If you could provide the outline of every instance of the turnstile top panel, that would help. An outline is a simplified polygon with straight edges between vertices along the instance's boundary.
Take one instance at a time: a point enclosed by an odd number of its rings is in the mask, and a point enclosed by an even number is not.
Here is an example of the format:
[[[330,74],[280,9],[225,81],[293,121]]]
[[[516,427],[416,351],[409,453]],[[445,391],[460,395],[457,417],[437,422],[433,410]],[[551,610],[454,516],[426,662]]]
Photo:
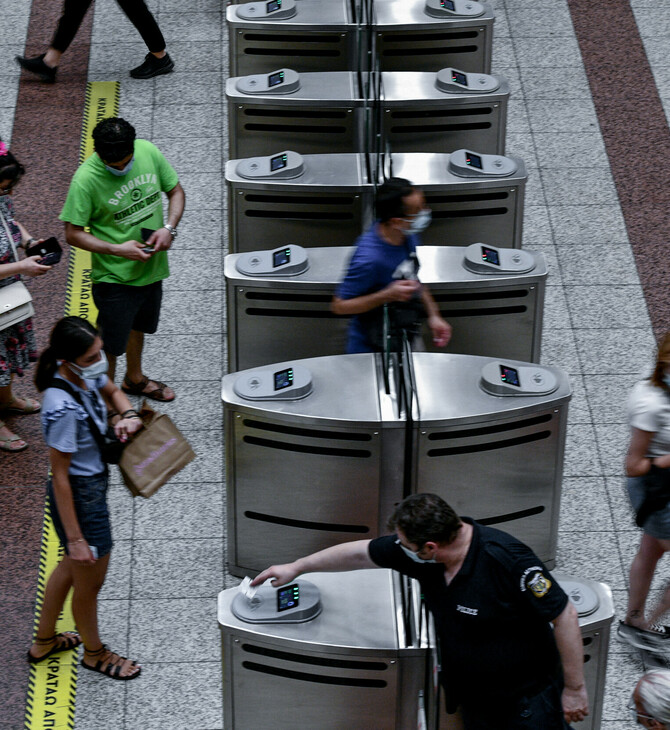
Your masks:
[[[382,75],[382,94],[381,103],[391,108],[395,106],[404,107],[418,104],[427,105],[443,105],[447,104],[455,106],[463,104],[484,104],[501,101],[509,97],[510,93],[509,83],[505,77],[498,75],[492,75],[498,80],[500,85],[495,91],[484,93],[473,93],[464,88],[461,93],[449,93],[441,91],[435,86],[436,72],[384,71]]]
[[[230,608],[233,599],[237,593],[237,588],[226,589],[218,594],[218,622],[222,632],[266,643],[272,643],[322,653],[366,653],[370,651],[378,651],[396,653],[399,648],[392,571],[382,568],[338,573],[310,573],[300,576],[315,584],[321,593],[322,613],[313,620],[298,624],[249,624],[235,617]],[[272,556],[268,554],[268,564],[272,563]]]
[[[428,191],[435,189],[442,189],[446,184],[465,185],[469,188],[496,188],[521,185],[525,183],[528,177],[525,164],[521,158],[513,155],[503,155],[517,163],[517,170],[509,176],[484,178],[468,178],[455,175],[449,171],[449,160],[451,155],[447,153],[432,153],[410,152],[408,153],[392,153],[392,162],[393,176],[406,178],[414,185]],[[476,153],[476,148],[469,151]]]
[[[413,31],[433,27],[438,24],[444,27],[471,27],[494,22],[495,16],[491,5],[485,0],[476,0],[483,6],[485,11],[482,15],[470,18],[466,17],[438,18],[432,17],[425,12],[426,0],[375,0],[374,7],[374,19],[373,23],[375,31],[411,30]]]
[[[548,395],[507,397],[490,395],[479,386],[482,366],[498,358],[444,353],[419,353],[413,355],[420,427],[438,426],[442,427],[506,419],[527,413],[542,411],[568,402],[572,392],[568,376],[559,368],[505,359],[501,360],[512,367],[519,366],[541,367],[552,372],[558,379],[558,389]]]
[[[579,623],[582,630],[586,627],[594,630],[600,627],[607,625],[612,622],[615,613],[611,589],[607,584],[571,575],[564,574],[559,571],[552,571],[552,575],[561,583],[565,581],[570,581],[584,584],[594,591],[599,600],[599,605],[596,611],[586,616],[579,616]]]
[[[297,12],[293,17],[283,20],[270,20],[266,18],[252,19],[243,19],[237,16],[237,9],[241,5],[229,5],[226,11],[226,19],[230,29],[234,28],[245,28],[284,31],[290,30],[322,32],[332,30],[341,30],[347,26],[355,26],[349,10],[349,0],[302,0],[296,3]]]
[[[547,275],[546,261],[543,254],[528,251],[536,261],[535,269],[523,274],[480,274],[472,272],[462,265],[465,247],[435,246],[421,246],[416,250],[420,265],[419,275],[420,281],[432,289],[467,288],[496,288],[502,285],[526,285],[546,279]],[[227,282],[235,286],[247,286],[254,289],[267,288],[278,290],[322,289],[330,291],[344,278],[355,247],[317,247],[306,250],[309,263],[308,270],[296,276],[284,277],[258,277],[242,275],[236,268],[236,264],[242,254],[228,254],[224,261],[224,273]]]
[[[340,105],[345,101],[351,106],[361,106],[364,100],[360,97],[355,73],[350,71],[299,73],[300,88],[290,94],[272,94],[270,90],[265,94],[246,94],[239,91],[236,85],[241,77],[233,77],[226,80],[226,96],[229,101],[251,105],[265,106],[269,103],[276,106],[305,106],[308,101],[310,106],[329,106],[335,102]],[[291,67],[289,62],[286,67]]]
[[[364,354],[327,356],[275,363],[267,366],[277,371],[290,367],[297,363],[308,369],[312,377],[313,390],[307,397],[293,401],[250,401],[238,396],[233,387],[238,377],[261,368],[254,368],[229,374],[222,378],[222,398],[225,407],[241,412],[276,418],[281,414],[282,421],[294,421],[304,424],[310,423],[315,425],[360,428],[370,428],[381,427],[382,417],[375,357],[373,353]],[[402,424],[397,420],[388,425]]]
[[[360,153],[344,153],[330,155],[322,154],[302,155],[304,171],[299,177],[288,179],[267,179],[249,180],[238,175],[236,170],[239,160],[229,160],[225,167],[225,175],[227,183],[234,184],[236,188],[247,188],[253,190],[276,190],[279,186],[283,190],[305,192],[305,186],[328,187],[328,192],[335,191],[349,191],[363,187],[368,185],[372,190],[372,184],[367,181],[364,156]]]

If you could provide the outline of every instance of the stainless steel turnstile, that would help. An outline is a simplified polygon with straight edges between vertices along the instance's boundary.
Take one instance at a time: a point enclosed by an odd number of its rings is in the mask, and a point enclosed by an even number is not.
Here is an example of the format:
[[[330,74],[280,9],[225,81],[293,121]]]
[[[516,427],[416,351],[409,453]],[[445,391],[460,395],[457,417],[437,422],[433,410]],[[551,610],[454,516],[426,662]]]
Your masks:
[[[309,267],[301,274],[285,275],[269,272],[260,275],[242,274],[238,268],[251,254],[231,254],[226,257],[228,366],[230,372],[289,359],[341,354],[345,352],[348,318],[337,316],[330,311],[330,303],[338,285],[345,275],[353,247],[313,248],[306,251]],[[492,356],[539,363],[540,355],[544,298],[547,270],[543,255],[526,251],[521,255],[530,257],[530,267],[521,273],[503,272],[474,273],[464,265],[466,248],[428,246],[418,248],[419,278],[429,288],[443,315],[453,327],[452,339],[446,350],[434,348],[430,331],[425,326],[424,337],[425,348],[430,351]]]
[[[437,492],[460,513],[506,530],[528,544],[550,567],[554,564],[568,405],[571,393],[567,376],[558,369],[514,361],[462,355],[415,353],[412,358],[415,394],[411,420],[407,418],[393,388],[386,394],[381,355],[343,355],[280,363],[224,376],[222,390],[225,417],[230,570],[234,575],[261,570],[269,554],[278,564],[342,541],[374,536],[383,530],[393,504],[410,492]],[[295,400],[273,400],[290,395],[287,372],[311,372],[314,389]],[[280,389],[259,397],[261,384],[274,380]],[[253,400],[243,393],[247,386]]]
[[[508,103],[510,92],[508,81],[502,76],[464,73],[456,69],[446,68],[438,72],[383,72],[382,77],[381,98],[379,102],[379,126],[384,141],[395,152],[423,152],[450,153],[461,148],[468,148],[491,154],[504,154]]]
[[[438,0],[375,0],[373,27],[377,52],[382,71],[434,71],[452,65],[465,71],[489,73],[491,68],[494,14],[488,2],[454,2],[454,11],[448,8],[449,3],[440,4]]]
[[[496,246],[521,249],[525,190],[528,175],[523,161],[516,156],[496,157],[492,164],[492,172],[481,174],[471,167],[472,177],[462,177],[463,166],[459,164],[460,174],[454,174],[454,159],[486,157],[475,150],[466,152],[462,150],[451,154],[407,153],[395,153],[391,155],[390,170],[394,176],[406,178],[424,191],[427,203],[432,211],[432,224],[422,235],[423,245],[441,245],[464,246],[481,241],[495,242]],[[497,174],[494,161],[502,159],[501,170],[506,167],[505,160],[517,169],[507,174]]]
[[[226,13],[229,36],[229,72],[231,76],[269,73],[289,62],[294,70],[301,72],[358,70],[366,56],[366,29],[354,21],[349,0],[299,0],[293,3],[283,2],[283,8],[293,4],[292,14],[281,9],[267,14],[267,2],[249,3],[228,6]],[[248,5],[259,5],[255,13],[249,13]]]
[[[302,577],[315,585],[320,593],[322,611],[317,617],[302,623],[251,624],[239,619],[232,610],[232,603],[238,592],[235,588],[222,591],[218,598],[218,622],[221,633],[223,663],[224,725],[231,730],[277,729],[362,730],[406,730],[412,726],[433,729],[434,725],[418,724],[420,716],[424,716],[424,699],[427,683],[432,681],[427,672],[427,643],[419,619],[407,614],[407,604],[399,588],[399,577],[388,570],[374,569],[343,573],[311,573]],[[271,552],[265,559],[275,559]]]
[[[251,179],[238,174],[241,160],[231,160],[226,163],[226,179],[229,195],[230,253],[274,248],[292,243],[306,247],[350,245],[372,221],[373,191],[366,165],[366,155],[352,153],[335,155],[303,155],[304,171],[288,180],[270,176]]]
[[[281,149],[290,149],[303,154],[363,152],[366,110],[355,73],[348,71],[298,74],[290,69],[277,68],[273,73],[243,77],[229,78],[226,85],[229,116],[229,158],[240,158],[258,155],[269,155]]]
[[[482,368],[486,358],[415,353],[413,359],[417,396],[417,438],[415,456],[413,491],[437,493],[459,513],[511,533],[533,548],[539,557],[551,568],[555,561],[567,418],[571,389],[567,376],[558,369],[535,366],[528,371],[532,383],[536,379],[547,384],[547,371],[556,378],[555,391],[541,395],[524,395],[521,388],[504,396],[491,394],[482,389]],[[523,364],[505,360],[500,366],[518,370]],[[500,379],[505,377],[501,368]]]

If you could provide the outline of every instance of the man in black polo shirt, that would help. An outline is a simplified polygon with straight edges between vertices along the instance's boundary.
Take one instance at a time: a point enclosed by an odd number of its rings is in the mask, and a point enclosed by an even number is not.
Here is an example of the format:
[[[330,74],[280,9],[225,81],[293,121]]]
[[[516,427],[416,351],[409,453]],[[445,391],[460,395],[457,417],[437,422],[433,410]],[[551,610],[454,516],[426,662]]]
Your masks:
[[[589,712],[583,673],[583,649],[576,611],[551,574],[528,547],[506,533],[460,518],[438,495],[424,494],[409,496],[398,507],[388,523],[395,535],[340,544],[287,564],[269,567],[255,578],[251,585],[259,585],[269,578],[276,587],[290,582],[303,572],[348,570],[379,567],[392,568],[419,581],[428,607],[434,618],[442,655],[442,683],[446,691],[448,713],[461,708],[466,730],[564,730],[569,722],[581,721]]]

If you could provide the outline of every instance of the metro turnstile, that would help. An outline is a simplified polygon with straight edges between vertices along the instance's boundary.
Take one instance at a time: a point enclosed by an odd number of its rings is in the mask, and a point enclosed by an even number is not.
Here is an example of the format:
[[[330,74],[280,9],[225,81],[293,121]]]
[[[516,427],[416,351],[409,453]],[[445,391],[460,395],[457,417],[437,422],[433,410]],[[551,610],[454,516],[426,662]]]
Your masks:
[[[256,18],[244,17],[246,4],[228,6],[226,16],[229,33],[229,72],[231,76],[268,73],[290,62],[291,68],[299,72],[359,70],[366,55],[365,47],[367,35],[366,29],[354,21],[349,0],[299,0],[295,5],[295,14],[291,17],[281,19],[272,14]]]
[[[236,265],[245,254],[231,254],[226,257],[228,366],[230,372],[288,359],[340,354],[345,352],[348,318],[331,314],[330,303],[338,283],[344,278],[353,247],[308,248],[309,268],[302,274],[291,276],[253,276],[240,273]],[[464,247],[421,247],[417,251],[420,266],[419,277],[430,290],[442,313],[453,328],[452,338],[445,352],[500,357],[539,363],[540,355],[544,297],[547,270],[543,255],[525,251],[536,261],[533,269],[524,273],[475,273],[464,267]],[[432,345],[432,337],[426,325],[424,336],[425,348],[430,351],[441,352]]]
[[[462,80],[460,84],[439,85],[436,72],[382,72],[382,90],[379,105],[379,125],[384,142],[395,152],[425,152],[448,153],[461,148],[468,148],[491,154],[504,154],[508,100],[510,93],[509,84],[504,77],[476,75],[468,81],[468,74],[446,69],[441,72]],[[485,81],[485,87],[494,87],[491,91],[482,92],[478,88],[480,79]]]
[[[333,356],[281,363],[225,376],[222,385],[225,421],[228,507],[229,571],[236,575],[262,570],[269,554],[277,564],[342,541],[376,536],[383,529],[393,504],[412,491],[440,493],[460,513],[507,530],[526,543],[551,567],[554,563],[568,404],[571,393],[568,377],[558,369],[504,360],[506,368],[539,378],[540,383],[555,380],[556,390],[546,394],[502,396],[483,392],[480,382],[485,368],[498,365],[492,358],[417,352],[412,357],[416,390],[412,420],[407,420],[393,394],[385,394],[380,356],[369,354]],[[257,383],[259,370],[277,374],[299,365],[313,373],[313,392],[297,401],[249,400],[237,394],[235,382]],[[408,430],[412,434],[411,465],[405,458]],[[408,465],[412,477],[404,476]]]
[[[372,32],[375,36],[376,51],[382,71],[436,71],[447,66],[453,66],[465,71],[489,73],[491,68],[494,15],[491,7],[487,2],[467,3],[471,8],[478,4],[482,14],[472,15],[452,15],[447,17],[448,10],[440,17],[430,16],[426,10],[428,4],[427,0],[375,0]]]
[[[231,160],[226,163],[225,172],[229,195],[230,252],[252,251],[262,249],[272,249],[292,242],[305,247],[350,245],[372,221],[373,189],[366,167],[366,155],[352,153],[335,155],[304,155],[304,173],[292,179],[246,179],[237,172],[240,160]]]
[[[281,149],[290,149],[302,154],[364,152],[365,107],[355,72],[350,71],[295,74],[298,88],[284,93],[283,80],[291,70],[276,70],[260,80],[255,77],[243,77],[229,78],[226,83],[226,96],[228,100],[229,136],[229,158],[238,158],[272,154]],[[262,93],[252,88],[266,78],[278,79],[275,85]]]
[[[302,623],[251,624],[239,619],[230,608],[238,590],[234,588],[220,592],[218,599],[218,621],[222,639],[224,710],[224,725],[232,730],[272,729],[365,730],[405,730],[412,727],[433,729],[434,725],[418,725],[418,717],[422,714],[427,683],[433,683],[428,671],[428,651],[423,614],[408,617],[398,575],[387,570],[374,569],[342,573],[313,573],[303,576],[319,588],[323,610],[316,618]]]
[[[484,392],[480,386],[482,358],[414,353],[413,361],[418,407],[413,490],[438,494],[460,514],[466,514],[483,523],[511,533],[533,548],[539,557],[551,568],[555,561],[568,406],[571,390],[567,376],[557,371],[558,387],[553,393],[542,396],[499,396]]]
[[[422,235],[423,245],[441,245],[464,246],[481,241],[495,242],[496,247],[521,248],[525,191],[528,176],[523,160],[508,154],[505,159],[516,162],[516,169],[512,174],[501,176],[462,177],[450,171],[450,163],[454,154],[416,153],[393,153],[390,157],[390,172],[395,176],[405,178],[424,191],[428,207],[432,210],[432,224]]]

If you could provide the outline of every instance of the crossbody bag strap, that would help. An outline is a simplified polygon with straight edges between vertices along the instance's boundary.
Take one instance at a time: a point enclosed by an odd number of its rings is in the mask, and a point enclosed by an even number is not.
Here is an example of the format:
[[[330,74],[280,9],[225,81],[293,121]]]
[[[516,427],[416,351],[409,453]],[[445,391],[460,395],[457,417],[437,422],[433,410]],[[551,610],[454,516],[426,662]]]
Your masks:
[[[103,434],[89,411],[86,407],[80,394],[67,381],[54,378],[49,387],[51,387],[62,390],[70,394],[81,407],[83,408],[87,415],[88,424],[94,439],[98,447],[101,452],[105,442]]]
[[[18,264],[19,261],[18,254],[14,241],[13,237],[11,233],[7,221],[1,211],[0,214],[0,220],[2,220],[3,226],[4,228],[14,255],[15,260]]]

